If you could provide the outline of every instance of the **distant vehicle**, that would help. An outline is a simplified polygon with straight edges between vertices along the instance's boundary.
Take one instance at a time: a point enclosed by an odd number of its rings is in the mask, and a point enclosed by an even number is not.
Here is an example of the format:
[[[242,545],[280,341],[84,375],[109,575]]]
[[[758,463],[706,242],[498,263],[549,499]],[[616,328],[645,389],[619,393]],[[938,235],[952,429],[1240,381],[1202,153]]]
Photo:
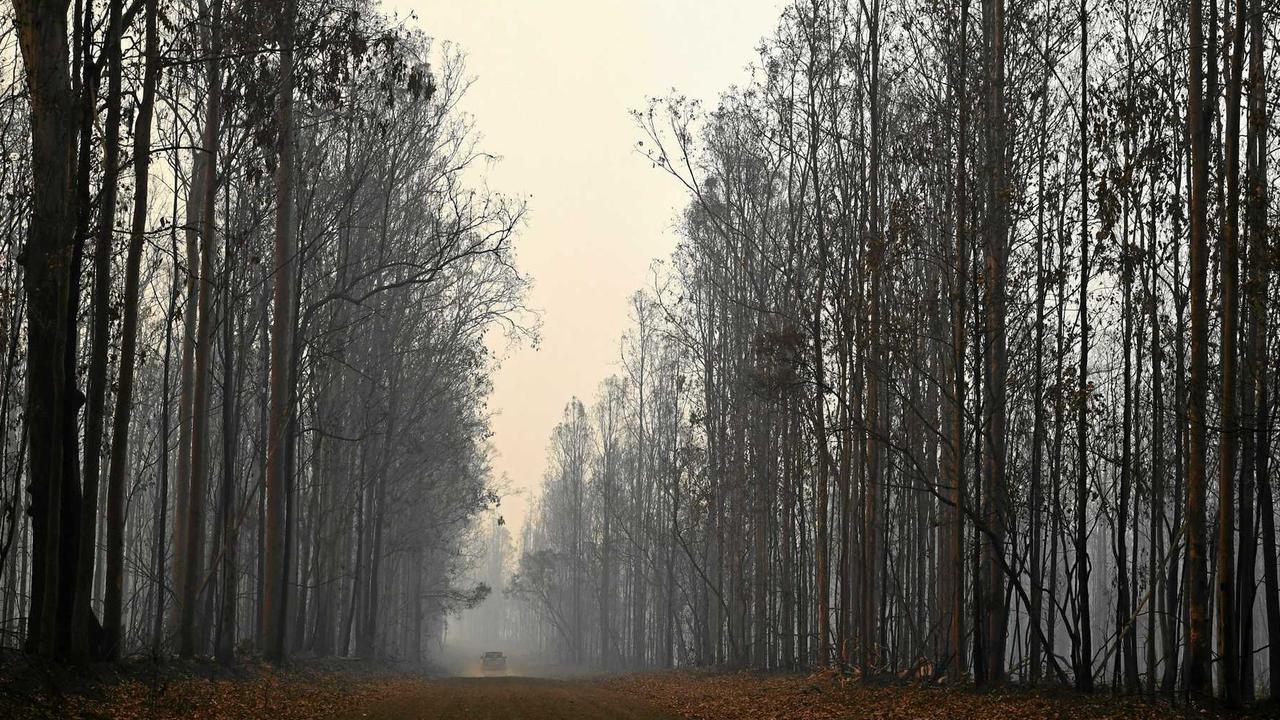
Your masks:
[[[492,671],[505,671],[506,667],[506,657],[502,652],[494,651],[484,652],[482,659],[482,670],[487,672]]]

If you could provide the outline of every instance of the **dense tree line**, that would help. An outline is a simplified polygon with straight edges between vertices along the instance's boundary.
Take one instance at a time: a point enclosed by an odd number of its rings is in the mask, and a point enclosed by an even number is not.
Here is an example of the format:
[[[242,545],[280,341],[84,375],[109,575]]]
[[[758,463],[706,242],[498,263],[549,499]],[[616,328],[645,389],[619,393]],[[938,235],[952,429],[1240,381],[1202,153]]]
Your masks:
[[[1264,0],[1165,2],[1046,0],[799,0],[788,5],[747,78],[709,109],[675,95],[636,112],[642,154],[689,191],[675,255],[655,267],[653,286],[635,297],[618,373],[587,403],[573,399],[551,438],[545,487],[511,584],[543,621],[527,633],[566,658],[612,666],[726,665],[760,667],[837,666],[862,674],[1059,684],[1210,696],[1234,706],[1280,684],[1280,607],[1272,478],[1276,213],[1274,172],[1277,8]]]
[[[466,528],[495,498],[488,465],[488,397],[494,361],[484,341],[497,330],[514,339],[529,332],[523,301],[525,281],[513,265],[512,242],[522,221],[523,203],[483,189],[484,154],[460,101],[471,83],[461,51],[409,30],[364,0],[335,3],[306,0],[16,0],[0,20],[2,192],[0,244],[0,358],[0,645],[59,660],[214,654],[225,663],[242,651],[280,660],[295,653],[421,659],[448,610],[484,599],[486,585],[464,586]]]

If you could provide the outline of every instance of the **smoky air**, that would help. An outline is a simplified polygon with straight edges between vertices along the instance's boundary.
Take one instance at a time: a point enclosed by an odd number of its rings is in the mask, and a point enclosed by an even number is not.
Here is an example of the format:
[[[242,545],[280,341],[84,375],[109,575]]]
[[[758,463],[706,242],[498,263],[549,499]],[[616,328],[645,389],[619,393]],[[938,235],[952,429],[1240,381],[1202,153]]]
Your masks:
[[[1280,596],[1273,488],[1277,289],[1277,4],[1271,0],[731,0],[618,2],[483,0],[16,0],[0,5],[0,607],[0,717],[353,718],[1270,717],[1280,683]]]

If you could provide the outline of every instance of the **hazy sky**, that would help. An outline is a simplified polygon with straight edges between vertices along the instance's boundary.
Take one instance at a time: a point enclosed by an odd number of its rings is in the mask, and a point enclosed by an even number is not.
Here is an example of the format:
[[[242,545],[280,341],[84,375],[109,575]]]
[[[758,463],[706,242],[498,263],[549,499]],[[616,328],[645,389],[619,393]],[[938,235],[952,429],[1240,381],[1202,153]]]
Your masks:
[[[673,89],[711,104],[723,89],[742,81],[760,38],[770,33],[780,12],[781,0],[385,0],[386,7],[402,14],[412,9],[427,34],[457,43],[467,52],[469,70],[477,79],[463,108],[474,115],[486,150],[503,158],[490,172],[490,187],[501,192],[529,197],[530,214],[517,246],[518,265],[534,282],[529,304],[542,312],[542,340],[539,348],[519,347],[506,358],[494,382],[495,471],[506,475],[516,496],[505,498],[502,511],[517,533],[543,475],[548,438],[567,401],[575,394],[588,403],[601,379],[616,370],[620,336],[627,325],[629,295],[646,284],[652,259],[667,257],[676,242],[671,225],[683,198],[677,184],[634,152],[640,136],[628,112]]]

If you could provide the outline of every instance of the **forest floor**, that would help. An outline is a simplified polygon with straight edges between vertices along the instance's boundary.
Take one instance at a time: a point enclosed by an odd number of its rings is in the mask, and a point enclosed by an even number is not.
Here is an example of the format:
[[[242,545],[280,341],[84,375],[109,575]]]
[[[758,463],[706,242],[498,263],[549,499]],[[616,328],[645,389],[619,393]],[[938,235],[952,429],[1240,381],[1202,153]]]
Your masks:
[[[1145,720],[1239,717],[1102,692],[1088,696],[1062,691],[1035,691],[1015,688],[989,691],[902,684],[878,685],[844,680],[831,675],[665,672],[553,679],[520,677],[438,678],[360,664],[327,663],[280,671],[253,663],[223,671],[212,664],[158,665],[140,662],[75,671],[0,666],[0,719],[29,720],[64,718],[72,720],[304,720],[327,717],[336,720],[599,720],[912,719],[998,720],[1024,718]],[[1274,710],[1258,709],[1246,717],[1280,717]]]
[[[989,690],[908,683],[865,683],[826,673],[811,675],[786,674],[716,673],[667,672],[616,676],[599,680],[600,685],[613,691],[642,698],[677,713],[679,717],[699,720],[760,719],[923,720],[927,719],[968,720],[1056,719],[1061,720],[1171,720],[1178,718],[1280,717],[1272,710],[1260,708],[1247,715],[1217,713],[1206,710],[1174,706],[1166,702],[1102,692],[1088,695],[1062,690],[1036,690],[1018,687]]]

